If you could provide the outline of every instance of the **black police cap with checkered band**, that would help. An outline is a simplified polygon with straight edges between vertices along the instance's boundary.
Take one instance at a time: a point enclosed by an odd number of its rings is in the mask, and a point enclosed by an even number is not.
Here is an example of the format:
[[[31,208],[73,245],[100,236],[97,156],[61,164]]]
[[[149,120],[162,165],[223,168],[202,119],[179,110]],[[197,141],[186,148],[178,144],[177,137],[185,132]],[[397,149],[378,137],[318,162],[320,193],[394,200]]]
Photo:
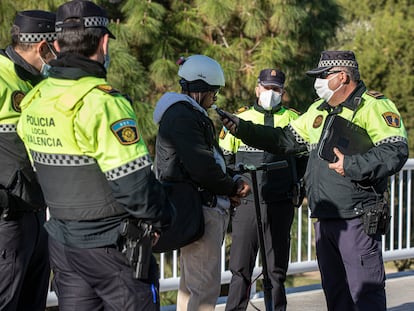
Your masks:
[[[351,51],[324,51],[321,53],[321,57],[319,61],[318,67],[315,68],[306,72],[307,75],[312,76],[318,76],[323,72],[333,67],[349,67],[358,68],[358,64],[355,57],[354,53]]]
[[[23,43],[37,43],[45,40],[49,42],[53,42],[56,38],[55,27],[56,14],[50,12],[38,10],[30,10],[18,12],[16,16],[14,21],[14,25],[19,27],[19,41]]]
[[[115,39],[115,36],[111,33],[107,27],[109,21],[105,10],[97,5],[90,1],[77,0],[73,0],[62,5],[57,9],[56,24],[56,32],[61,32],[63,28],[102,28],[111,38]],[[80,21],[76,21],[77,18]]]

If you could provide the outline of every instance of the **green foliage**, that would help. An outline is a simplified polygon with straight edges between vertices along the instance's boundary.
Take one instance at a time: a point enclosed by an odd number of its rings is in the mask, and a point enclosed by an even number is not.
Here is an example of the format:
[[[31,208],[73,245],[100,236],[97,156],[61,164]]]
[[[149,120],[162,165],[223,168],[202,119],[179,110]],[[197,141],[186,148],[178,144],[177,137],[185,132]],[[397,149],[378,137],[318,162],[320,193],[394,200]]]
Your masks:
[[[413,72],[414,62],[414,48],[411,41],[414,36],[414,3],[409,0],[386,0],[374,2],[368,0],[358,1],[359,9],[353,10],[355,1],[349,0],[341,0],[343,7],[348,9],[344,11],[347,22],[338,32],[337,37],[338,41],[337,48],[352,49],[356,54],[360,66],[361,76],[368,88],[379,91],[395,102],[401,113],[410,138],[414,132],[414,120],[410,113],[414,108],[414,76]],[[409,140],[410,153],[414,151],[414,141]],[[367,8],[368,12],[359,8]]]
[[[178,66],[174,63],[181,55],[202,54],[208,55],[219,61],[225,71],[226,85],[221,92],[220,103],[224,109],[233,111],[252,102],[255,98],[254,89],[259,71],[264,68],[277,67],[288,73],[287,88],[290,100],[289,105],[304,111],[312,101],[313,96],[312,81],[304,75],[305,70],[314,66],[319,56],[320,51],[333,37],[339,16],[338,6],[331,0],[321,0],[311,3],[305,0],[225,0],[221,1],[209,0],[167,0],[163,1],[139,0],[121,0],[117,5],[107,0],[95,1],[106,8],[112,22],[110,27],[117,39],[110,42],[111,62],[108,78],[112,84],[123,92],[128,93],[135,103],[134,107],[140,116],[146,114],[143,119],[152,120],[151,109],[164,91],[179,91],[177,72]],[[0,19],[3,46],[7,45],[7,31],[11,24],[13,13],[17,10],[32,8],[54,9],[65,0],[48,0],[42,1],[24,0],[18,1],[2,0]],[[145,136],[152,142],[156,133],[156,127],[147,121],[144,130]]]

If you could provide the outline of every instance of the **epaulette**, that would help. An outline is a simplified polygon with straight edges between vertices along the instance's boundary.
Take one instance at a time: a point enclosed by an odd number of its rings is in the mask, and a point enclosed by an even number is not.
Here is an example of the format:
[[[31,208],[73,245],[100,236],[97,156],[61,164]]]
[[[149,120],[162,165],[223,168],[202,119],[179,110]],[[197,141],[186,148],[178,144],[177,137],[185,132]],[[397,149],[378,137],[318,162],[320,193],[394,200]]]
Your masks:
[[[293,108],[289,107],[287,109],[297,114],[298,115],[302,115],[300,114],[302,113],[297,110]]]
[[[96,87],[96,88],[108,94],[114,95],[116,94],[120,94],[120,92],[112,87],[111,85],[107,84],[102,84],[97,86]]]
[[[373,90],[369,90],[365,93],[368,95],[377,99],[382,98],[386,97],[381,93],[377,91]]]
[[[237,114],[236,115],[241,113],[250,109],[250,106],[246,106],[242,107],[236,110],[237,111],[233,114]]]

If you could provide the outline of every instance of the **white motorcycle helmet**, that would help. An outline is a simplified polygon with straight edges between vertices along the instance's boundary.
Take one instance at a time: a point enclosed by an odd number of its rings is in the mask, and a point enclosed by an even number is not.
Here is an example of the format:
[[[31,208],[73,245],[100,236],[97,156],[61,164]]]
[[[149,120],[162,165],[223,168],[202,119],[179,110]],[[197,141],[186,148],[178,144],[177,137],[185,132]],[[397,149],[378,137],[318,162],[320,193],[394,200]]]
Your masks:
[[[178,75],[183,79],[179,80],[183,90],[191,92],[204,92],[216,90],[225,85],[225,80],[223,71],[219,63],[207,56],[203,55],[193,55],[186,58],[182,58],[178,61],[179,65]]]

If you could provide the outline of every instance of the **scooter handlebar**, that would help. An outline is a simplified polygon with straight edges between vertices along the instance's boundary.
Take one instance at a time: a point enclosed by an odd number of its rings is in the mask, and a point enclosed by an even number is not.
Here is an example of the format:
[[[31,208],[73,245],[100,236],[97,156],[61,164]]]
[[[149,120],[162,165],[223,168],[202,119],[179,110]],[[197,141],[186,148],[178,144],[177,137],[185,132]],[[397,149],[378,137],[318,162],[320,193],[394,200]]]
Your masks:
[[[263,163],[259,166],[257,167],[253,165],[249,164],[244,164],[242,163],[238,164],[238,172],[243,173],[253,171],[257,171],[261,170],[263,171],[267,171],[285,168],[288,167],[288,162],[285,160],[281,160],[283,161],[279,161],[267,163]]]

